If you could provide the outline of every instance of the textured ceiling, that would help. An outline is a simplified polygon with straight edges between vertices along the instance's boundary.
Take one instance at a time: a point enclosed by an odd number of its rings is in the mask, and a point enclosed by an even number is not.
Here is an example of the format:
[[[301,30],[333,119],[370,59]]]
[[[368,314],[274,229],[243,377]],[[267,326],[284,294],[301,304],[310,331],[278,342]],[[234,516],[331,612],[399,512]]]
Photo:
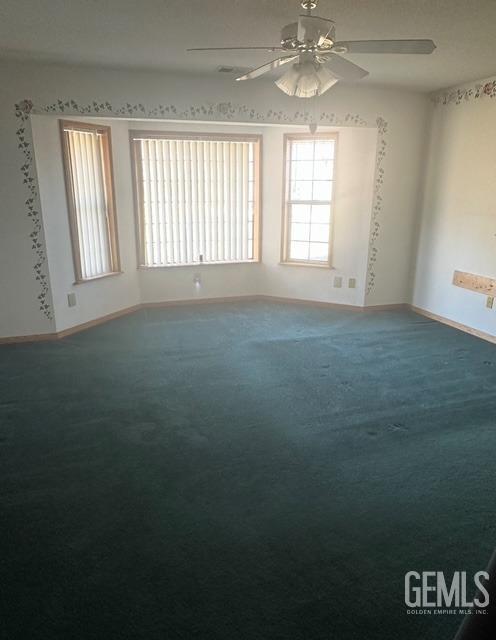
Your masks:
[[[280,27],[295,20],[300,10],[298,0],[0,0],[0,58],[15,58],[128,68],[154,69],[179,73],[213,74],[221,64],[245,68],[259,65],[276,56],[266,52],[239,53],[233,52],[196,54],[184,52],[188,46],[278,45]],[[362,83],[399,86],[426,91],[438,89],[496,74],[496,0],[320,0],[317,14],[336,21],[338,39],[407,38],[432,38],[439,48],[430,56],[395,56],[355,54],[349,58],[370,71],[370,76]]]

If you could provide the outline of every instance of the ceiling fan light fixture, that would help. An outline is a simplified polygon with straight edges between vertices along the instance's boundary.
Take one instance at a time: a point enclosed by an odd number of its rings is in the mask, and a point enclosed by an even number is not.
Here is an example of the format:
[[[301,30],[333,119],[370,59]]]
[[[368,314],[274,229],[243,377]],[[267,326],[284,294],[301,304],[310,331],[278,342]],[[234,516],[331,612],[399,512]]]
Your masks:
[[[338,80],[333,74],[320,64],[312,61],[303,61],[305,62],[293,64],[275,83],[283,92],[290,96],[308,98],[321,95],[333,86]]]
[[[327,68],[322,65],[320,65],[316,73],[320,83],[320,86],[318,95],[323,94],[338,82],[338,78],[333,75]]]
[[[300,76],[298,69],[297,70],[298,65],[292,65],[280,78],[275,81],[275,84],[285,93],[290,96],[294,96],[296,89]]]

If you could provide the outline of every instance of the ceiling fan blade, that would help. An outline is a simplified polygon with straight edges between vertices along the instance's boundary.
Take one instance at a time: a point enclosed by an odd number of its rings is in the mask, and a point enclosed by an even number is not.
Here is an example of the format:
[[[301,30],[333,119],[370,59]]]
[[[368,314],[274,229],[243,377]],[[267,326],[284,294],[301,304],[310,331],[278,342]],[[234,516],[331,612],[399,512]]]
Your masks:
[[[199,48],[190,48],[185,51],[191,52],[198,51],[200,52],[205,51],[233,51],[240,50],[238,51],[251,50],[276,51],[283,50],[283,48],[279,46],[269,46],[265,47],[257,46],[252,47],[221,47]]]
[[[332,72],[333,75],[342,80],[358,80],[363,78],[369,74],[369,72],[348,60],[330,52],[324,56],[318,56],[323,62],[325,59],[325,65],[328,70]]]
[[[436,49],[436,45],[432,40],[424,39],[417,39],[415,40],[369,40],[336,42],[333,48],[340,52],[353,53],[367,53],[390,54],[430,54]]]
[[[238,81],[241,81],[255,78],[292,61],[298,59],[299,55],[291,55],[289,56],[285,56],[274,60],[250,71],[244,75],[235,79]]]

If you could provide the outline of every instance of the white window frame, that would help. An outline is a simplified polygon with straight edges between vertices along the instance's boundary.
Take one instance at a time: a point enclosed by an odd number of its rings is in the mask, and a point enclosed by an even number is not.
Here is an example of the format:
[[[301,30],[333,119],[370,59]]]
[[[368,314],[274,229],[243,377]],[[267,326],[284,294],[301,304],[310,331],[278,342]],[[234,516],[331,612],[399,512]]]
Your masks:
[[[283,200],[282,209],[281,264],[293,266],[307,266],[325,268],[332,268],[332,244],[336,177],[336,168],[338,153],[338,132],[324,132],[315,134],[296,133],[292,134],[284,134]],[[290,200],[291,172],[291,155],[292,143],[303,140],[315,141],[324,140],[334,140],[335,145],[334,152],[333,170],[330,179],[333,185],[331,201],[305,200]],[[291,207],[296,204],[321,205],[329,205],[329,223],[328,256],[327,261],[320,261],[308,259],[298,259],[290,258],[291,228]]]

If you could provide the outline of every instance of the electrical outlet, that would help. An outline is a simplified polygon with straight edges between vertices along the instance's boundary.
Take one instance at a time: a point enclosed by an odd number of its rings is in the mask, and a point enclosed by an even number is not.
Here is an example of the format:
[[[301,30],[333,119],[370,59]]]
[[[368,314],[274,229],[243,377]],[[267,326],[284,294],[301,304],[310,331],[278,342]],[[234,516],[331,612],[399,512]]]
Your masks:
[[[340,276],[335,276],[334,281],[334,287],[337,288],[341,288],[342,286],[342,277]]]
[[[349,278],[348,283],[348,287],[352,289],[356,288],[356,279],[354,278]]]
[[[76,298],[76,294],[72,292],[73,293],[69,293],[67,296],[68,307],[72,307],[76,306],[77,303]]]
[[[494,304],[494,297],[490,296],[488,296],[486,300],[486,306],[488,309],[492,309]]]

